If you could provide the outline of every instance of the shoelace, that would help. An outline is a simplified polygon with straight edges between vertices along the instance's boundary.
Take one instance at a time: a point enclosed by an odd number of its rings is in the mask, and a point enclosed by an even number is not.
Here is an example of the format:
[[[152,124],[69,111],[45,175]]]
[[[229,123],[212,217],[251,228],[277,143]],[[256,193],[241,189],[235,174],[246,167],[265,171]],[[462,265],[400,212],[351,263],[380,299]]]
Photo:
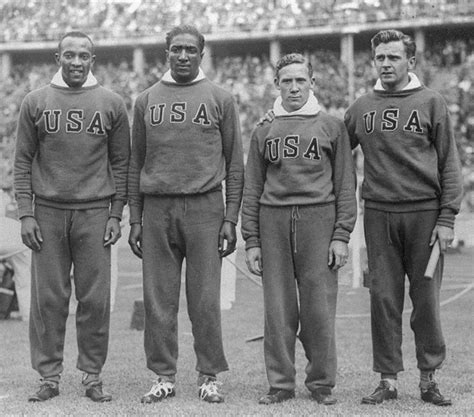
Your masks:
[[[216,381],[210,380],[203,383],[200,388],[200,398],[203,399],[208,396],[217,395],[219,396],[218,387],[218,385],[220,385],[223,383]]]
[[[393,391],[397,388],[391,384],[387,381],[381,381],[381,382],[372,395],[373,395],[380,391],[387,389],[390,391]]]
[[[172,383],[168,381],[163,381],[160,379],[156,379],[158,380],[155,380],[152,387],[148,393],[145,395],[152,395],[159,396],[164,395],[164,396],[168,395],[172,392],[174,387],[173,383]]]
[[[438,388],[438,384],[434,381],[430,381],[428,385],[425,389],[422,389],[423,392],[432,391],[438,394],[440,394],[440,392]]]
[[[43,381],[40,386],[40,389],[44,389],[49,388],[55,389],[58,385],[59,384],[49,381]]]

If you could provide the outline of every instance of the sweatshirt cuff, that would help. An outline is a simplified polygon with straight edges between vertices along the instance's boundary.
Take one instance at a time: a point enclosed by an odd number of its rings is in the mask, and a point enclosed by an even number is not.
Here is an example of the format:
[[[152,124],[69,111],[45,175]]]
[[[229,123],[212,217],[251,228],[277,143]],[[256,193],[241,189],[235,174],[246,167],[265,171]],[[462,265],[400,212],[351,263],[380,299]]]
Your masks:
[[[259,238],[257,237],[251,237],[246,240],[245,246],[245,250],[255,247],[261,247],[261,243]]]
[[[350,233],[347,231],[343,229],[335,229],[331,240],[336,240],[348,243],[350,239]]]
[[[34,213],[33,208],[32,199],[31,199],[27,197],[21,197],[23,198],[18,198],[16,199],[18,207],[18,214],[20,219],[24,217],[34,217]]]
[[[447,227],[453,229],[454,227],[455,217],[455,213],[453,210],[446,208],[442,208],[444,209],[441,209],[436,223],[438,226],[442,226]]]
[[[224,220],[228,221],[237,225],[238,221],[238,216],[240,204],[229,203],[227,204],[226,205],[226,211],[225,215]]]
[[[135,224],[142,224],[142,206],[129,206],[130,210],[130,216],[129,223],[130,225]]]
[[[226,217],[225,216],[224,221],[226,221],[235,225],[236,227],[238,223],[235,221]]]
[[[123,208],[125,204],[125,202],[121,200],[112,200],[111,205],[109,217],[119,218],[117,219],[121,220],[122,216]]]

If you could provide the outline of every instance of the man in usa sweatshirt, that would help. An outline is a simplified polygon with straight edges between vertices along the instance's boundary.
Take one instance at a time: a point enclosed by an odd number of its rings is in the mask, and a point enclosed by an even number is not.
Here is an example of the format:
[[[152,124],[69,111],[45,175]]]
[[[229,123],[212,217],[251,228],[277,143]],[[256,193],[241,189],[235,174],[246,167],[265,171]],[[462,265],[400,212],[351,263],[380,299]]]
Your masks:
[[[166,36],[166,54],[170,69],[161,80],[142,93],[136,100],[132,132],[132,148],[128,183],[131,227],[129,241],[132,251],[143,260],[143,274],[145,317],[145,350],[148,368],[157,376],[151,388],[140,400],[144,403],[153,403],[174,396],[178,354],[177,318],[183,260],[186,259],[186,289],[188,312],[192,325],[197,362],[199,397],[202,401],[219,403],[224,400],[216,381],[217,374],[228,369],[223,349],[220,313],[220,278],[222,258],[235,251],[236,239],[235,227],[237,223],[243,186],[243,156],[238,111],[234,100],[230,94],[207,79],[200,67],[204,45],[204,37],[194,26],[183,25],[172,29]],[[225,181],[225,205],[222,189]]]
[[[255,128],[252,134],[246,169],[242,214],[242,234],[246,242],[246,261],[250,272],[262,276],[264,303],[264,357],[270,390],[258,400],[263,405],[278,403],[295,397],[295,347],[298,330],[308,360],[305,384],[315,401],[328,406],[337,403],[332,394],[336,381],[335,317],[337,294],[337,270],[346,263],[348,255],[347,243],[356,220],[356,206],[354,170],[348,135],[343,122],[325,113],[313,93],[314,81],[311,63],[301,54],[290,54],[281,58],[276,65],[275,85],[281,93],[273,107],[274,119]]]
[[[59,43],[56,59],[59,67],[50,84],[27,94],[21,106],[18,124],[14,171],[15,194],[19,209],[23,242],[32,250],[32,283],[31,290],[30,345],[32,366],[40,374],[42,382],[39,390],[28,399],[32,402],[44,401],[58,395],[60,378],[63,370],[63,354],[65,331],[71,288],[70,273],[73,266],[76,297],[78,301],[76,320],[78,351],[77,368],[82,371],[86,395],[96,402],[111,401],[111,396],[102,390],[101,372],[107,357],[110,314],[110,248],[120,237],[120,221],[126,198],[126,188],[130,143],[129,123],[125,105],[121,97],[99,85],[91,71],[95,58],[93,42],[83,32],[68,32]]]
[[[413,72],[416,61],[416,44],[410,37],[396,30],[384,30],[372,37],[373,60],[379,77],[373,91],[357,99],[346,112],[345,121],[353,148],[360,144],[364,155],[364,178],[361,197],[365,200],[364,222],[369,268],[373,357],[373,370],[381,375],[381,381],[375,391],[361,400],[365,404],[377,404],[389,399],[397,399],[396,379],[398,373],[403,370],[402,353],[402,319],[406,274],[410,285],[409,294],[413,304],[410,322],[415,338],[417,364],[420,371],[421,400],[440,406],[450,405],[451,401],[442,395],[434,378],[435,370],[441,367],[446,355],[446,347],[441,329],[439,300],[443,266],[442,256],[433,278],[425,279],[424,274],[433,245],[438,245],[442,254],[452,241],[455,215],[459,211],[462,194],[460,163],[447,106],[443,98],[437,93],[425,87]]]

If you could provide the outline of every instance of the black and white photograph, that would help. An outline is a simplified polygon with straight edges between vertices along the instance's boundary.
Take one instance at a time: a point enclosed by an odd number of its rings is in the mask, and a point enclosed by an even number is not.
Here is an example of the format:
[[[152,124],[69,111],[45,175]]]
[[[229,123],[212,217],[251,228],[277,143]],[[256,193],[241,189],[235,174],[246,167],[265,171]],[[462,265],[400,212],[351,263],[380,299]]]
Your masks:
[[[474,2],[465,0],[0,0],[0,416],[389,416],[471,416],[474,409]]]

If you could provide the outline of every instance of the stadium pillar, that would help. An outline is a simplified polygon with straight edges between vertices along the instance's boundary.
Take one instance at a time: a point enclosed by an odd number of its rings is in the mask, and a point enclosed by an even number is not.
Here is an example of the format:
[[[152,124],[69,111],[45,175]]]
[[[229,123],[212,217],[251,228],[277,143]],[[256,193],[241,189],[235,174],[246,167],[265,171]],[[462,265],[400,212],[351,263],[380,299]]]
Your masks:
[[[416,29],[414,35],[414,39],[416,43],[417,49],[417,51],[421,54],[423,54],[425,50],[425,43],[426,45],[425,38],[425,31],[422,29]]]
[[[355,97],[355,89],[354,66],[354,34],[352,33],[342,34],[340,45],[341,55],[341,60],[345,65],[347,69],[348,81],[348,94],[349,102],[352,103]]]
[[[352,252],[352,287],[357,288],[361,286],[363,274],[362,254],[364,243],[363,229],[361,226],[363,220],[360,202],[360,189],[361,181],[358,177],[357,196],[357,221],[351,236],[350,245]],[[354,74],[355,70],[354,57],[354,33],[347,33],[342,35],[340,42],[340,47],[341,55],[340,59],[347,69],[347,91],[349,103],[353,102],[355,98],[355,78]],[[356,162],[362,156],[360,154],[355,154]]]
[[[134,72],[140,75],[144,75],[145,69],[144,70],[145,62],[144,53],[143,48],[137,47],[133,50],[133,68]]]
[[[12,61],[11,54],[5,52],[1,54],[2,79],[5,79],[9,77],[11,73],[12,63]]]
[[[417,51],[416,56],[416,61],[418,65],[423,65],[424,56],[425,48],[425,33],[423,29],[419,28],[415,30],[414,35],[414,39],[416,43],[416,47]],[[424,82],[426,82],[426,79],[423,79],[423,72],[419,72],[420,79]]]
[[[209,45],[205,45],[204,50],[204,55],[201,64],[203,70],[206,74],[210,74],[213,73],[214,69],[213,60],[213,51],[212,49]]]
[[[359,288],[363,281],[364,270],[368,268],[364,264],[364,260],[367,257],[362,255],[367,252],[366,251],[364,243],[365,240],[363,226],[363,217],[362,202],[360,193],[363,177],[357,174],[357,186],[356,190],[357,204],[357,220],[350,240],[349,245],[352,250],[352,257],[351,261],[352,265],[352,288]],[[357,152],[355,157],[360,160],[362,157],[360,150],[355,152]]]
[[[269,53],[270,61],[270,62],[274,63],[278,61],[281,55],[281,45],[279,41],[277,40],[271,40],[269,45],[270,49]]]

